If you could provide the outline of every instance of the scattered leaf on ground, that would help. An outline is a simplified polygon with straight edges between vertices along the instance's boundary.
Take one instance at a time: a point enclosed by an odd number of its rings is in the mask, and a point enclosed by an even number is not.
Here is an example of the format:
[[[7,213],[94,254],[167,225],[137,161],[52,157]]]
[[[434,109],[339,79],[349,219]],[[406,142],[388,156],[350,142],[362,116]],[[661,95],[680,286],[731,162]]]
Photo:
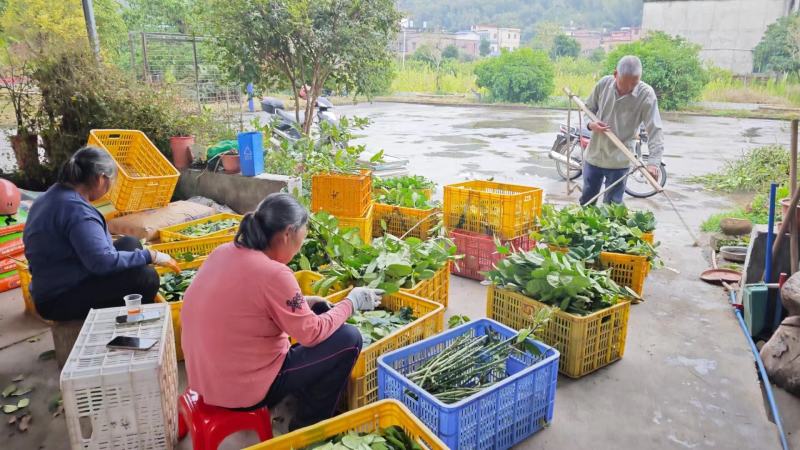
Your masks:
[[[36,336],[38,337],[33,337],[27,340],[28,343],[34,343],[39,341],[40,339],[40,337]]]
[[[17,405],[12,405],[8,404],[10,405],[4,405],[3,408],[3,412],[6,414],[11,414],[15,412],[19,409]]]
[[[20,374],[11,380],[14,382],[19,382],[23,381],[25,377],[24,374]]]
[[[2,392],[2,397],[5,398],[12,394],[15,390],[16,392],[17,386],[14,384],[9,384]]]
[[[26,398],[22,398],[24,399],[20,399],[17,405],[18,408],[20,409],[28,407],[30,403],[30,399]]]
[[[38,358],[43,361],[53,359],[55,358],[55,350],[50,350],[40,353],[40,354]]]
[[[17,417],[13,415],[8,419],[8,425],[14,425],[16,423],[17,419]]]
[[[32,392],[33,388],[31,387],[20,387],[11,394],[13,396],[20,396],[25,395],[31,392]]]
[[[19,422],[18,429],[21,432],[26,432],[29,428],[30,422],[32,422],[32,416],[31,414],[27,414],[23,416],[22,416]]]
[[[63,405],[58,405],[56,409],[53,413],[52,417],[55,418],[61,415],[64,411]]]
[[[62,398],[60,393],[57,393],[56,395],[52,397],[48,403],[48,411],[53,412],[57,411],[58,409],[62,404]]]

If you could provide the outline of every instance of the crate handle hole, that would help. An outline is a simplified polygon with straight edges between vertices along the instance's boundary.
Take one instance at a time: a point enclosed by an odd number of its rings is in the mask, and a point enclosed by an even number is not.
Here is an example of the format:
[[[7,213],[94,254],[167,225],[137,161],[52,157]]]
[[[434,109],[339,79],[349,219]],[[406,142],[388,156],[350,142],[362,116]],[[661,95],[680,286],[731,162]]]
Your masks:
[[[601,323],[605,323],[609,321],[610,321],[612,316],[608,315],[610,316],[603,317],[601,320]]]
[[[83,440],[90,440],[93,433],[93,428],[91,418],[92,417],[84,416],[79,418],[79,422],[80,432]]]
[[[111,134],[106,137],[109,139],[120,139],[122,137],[121,134]]]
[[[415,393],[408,389],[404,389],[404,395],[414,400],[415,402],[419,400],[419,398]]]

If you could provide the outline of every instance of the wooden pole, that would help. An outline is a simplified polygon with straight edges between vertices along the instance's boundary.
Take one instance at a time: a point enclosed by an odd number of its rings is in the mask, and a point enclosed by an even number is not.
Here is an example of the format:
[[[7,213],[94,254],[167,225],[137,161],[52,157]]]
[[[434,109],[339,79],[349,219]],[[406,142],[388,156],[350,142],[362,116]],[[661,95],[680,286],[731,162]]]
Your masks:
[[[614,133],[609,130],[604,133],[615,145],[632,162],[634,170],[639,170],[645,178],[657,192],[663,194],[673,210],[692,239],[694,246],[699,246],[699,242],[694,233],[685,220],[668,194],[652,176],[646,169],[642,163],[636,157],[621,141]],[[564,91],[592,121],[599,121],[596,115],[586,106],[582,100],[573,93],[568,87],[564,87]]]
[[[790,208],[788,216],[782,219],[789,222],[790,230],[790,276],[798,271],[798,230],[796,218],[796,210]],[[790,191],[793,195],[797,189],[797,167],[798,145],[798,119],[791,120],[791,148],[790,179]]]

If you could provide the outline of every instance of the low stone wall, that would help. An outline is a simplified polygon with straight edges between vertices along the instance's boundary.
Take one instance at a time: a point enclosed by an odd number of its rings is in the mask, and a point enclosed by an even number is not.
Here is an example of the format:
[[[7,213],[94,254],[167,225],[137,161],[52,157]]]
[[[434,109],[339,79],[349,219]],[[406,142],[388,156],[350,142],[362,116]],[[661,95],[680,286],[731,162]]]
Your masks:
[[[264,174],[254,177],[245,177],[238,174],[233,175],[193,169],[183,169],[173,199],[182,200],[195,196],[201,196],[209,198],[220,204],[226,205],[241,214],[254,210],[258,203],[270,193],[285,191],[290,193],[303,188],[300,178],[269,174]]]

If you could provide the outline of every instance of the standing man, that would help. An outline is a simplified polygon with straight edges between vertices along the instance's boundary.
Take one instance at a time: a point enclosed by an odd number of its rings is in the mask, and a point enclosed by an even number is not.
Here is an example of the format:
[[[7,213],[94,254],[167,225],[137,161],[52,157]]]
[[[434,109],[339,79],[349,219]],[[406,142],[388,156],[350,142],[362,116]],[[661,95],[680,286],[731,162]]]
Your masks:
[[[586,152],[583,170],[584,183],[580,200],[581,205],[585,205],[599,193],[604,185],[608,187],[628,173],[631,163],[621,150],[615,146],[605,133],[610,130],[631,150],[640,125],[644,124],[648,137],[649,155],[646,168],[657,181],[663,152],[663,130],[656,95],[652,87],[641,81],[642,65],[638,57],[629,55],[621,58],[613,75],[602,78],[594,88],[586,103],[587,107],[600,119],[596,122],[587,121],[587,127],[592,133],[591,142]],[[605,193],[603,203],[622,203],[626,181],[623,180]]]

